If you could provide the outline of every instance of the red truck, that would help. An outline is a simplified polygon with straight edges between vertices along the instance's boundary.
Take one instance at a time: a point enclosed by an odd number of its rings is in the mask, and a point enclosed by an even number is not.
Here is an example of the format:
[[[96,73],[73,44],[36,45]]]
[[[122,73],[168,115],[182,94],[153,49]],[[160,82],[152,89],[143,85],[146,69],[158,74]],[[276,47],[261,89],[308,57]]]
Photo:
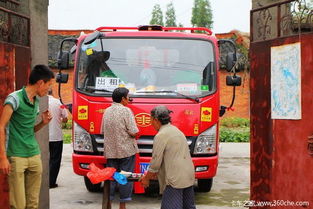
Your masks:
[[[151,124],[150,110],[157,105],[164,105],[173,111],[171,122],[185,134],[195,168],[195,173],[200,191],[207,192],[211,190],[213,178],[216,174],[219,155],[219,117],[226,108],[220,105],[219,72],[219,46],[229,41],[217,40],[210,30],[206,28],[187,28],[152,26],[140,26],[138,27],[99,27],[91,34],[83,34],[78,38],[68,38],[61,41],[58,63],[60,71],[57,76],[57,82],[62,83],[67,82],[67,74],[62,73],[61,70],[69,67],[69,54],[74,54],[75,59],[74,66],[73,101],[71,106],[73,118],[73,149],[72,160],[74,173],[84,176],[85,187],[90,191],[100,191],[101,184],[93,185],[86,176],[89,163],[94,163],[101,168],[105,167],[107,161],[103,156],[103,144],[104,140],[100,130],[102,117],[105,110],[112,102],[111,96],[114,89],[120,86],[129,88],[132,101],[129,107],[133,112],[140,131],[140,136],[137,141],[140,152],[137,157],[136,166],[137,172],[143,172],[148,168],[152,153],[153,143],[153,138],[156,133]],[[227,70],[231,71],[236,61],[236,50],[225,57]],[[234,75],[227,78],[228,85],[236,86],[241,84],[240,77]],[[75,42],[71,52],[63,50],[65,42]],[[135,184],[135,193],[139,193],[143,190]]]

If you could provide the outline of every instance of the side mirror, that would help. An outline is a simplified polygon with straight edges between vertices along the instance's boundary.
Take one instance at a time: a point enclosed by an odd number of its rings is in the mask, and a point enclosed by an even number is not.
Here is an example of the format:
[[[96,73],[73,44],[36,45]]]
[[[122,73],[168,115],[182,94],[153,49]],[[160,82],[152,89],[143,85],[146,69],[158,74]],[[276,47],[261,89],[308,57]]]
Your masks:
[[[236,63],[237,59],[237,58],[235,53],[228,53],[226,59],[226,69],[229,73],[230,72]]]
[[[68,79],[69,75],[67,74],[58,73],[56,77],[56,82],[59,83],[67,83],[68,81]]]
[[[226,76],[226,85],[229,86],[241,86],[241,77],[236,75],[232,75],[234,76]]]
[[[58,69],[68,69],[69,67],[69,52],[65,51],[61,52],[59,52],[58,55]]]
[[[58,69],[68,69],[69,67],[69,52],[67,51],[63,51],[63,46],[64,42],[72,42],[76,45],[78,40],[75,38],[66,38],[62,40],[60,44],[60,49],[57,57],[58,65]]]

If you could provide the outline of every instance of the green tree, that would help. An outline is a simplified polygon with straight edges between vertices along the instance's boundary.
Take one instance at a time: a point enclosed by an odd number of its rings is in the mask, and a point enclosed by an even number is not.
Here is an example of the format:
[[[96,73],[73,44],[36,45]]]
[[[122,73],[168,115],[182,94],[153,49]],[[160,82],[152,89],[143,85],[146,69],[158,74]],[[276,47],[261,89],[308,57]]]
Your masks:
[[[154,8],[153,6],[152,17],[150,21],[150,24],[153,25],[159,25],[163,26],[164,25],[163,20],[163,14],[161,8],[159,4],[155,4]]]
[[[172,2],[168,4],[167,7],[165,19],[166,20],[165,22],[165,26],[170,27],[175,27],[177,26],[176,21],[176,19],[175,10]]]
[[[191,23],[193,26],[194,27],[201,27],[212,28],[213,24],[213,17],[210,2],[209,0],[194,0],[194,6],[192,9],[192,14]]]
[[[199,16],[198,13],[200,2],[202,0],[194,0],[194,7],[192,9],[192,14],[191,23],[194,28],[196,25],[197,25]]]

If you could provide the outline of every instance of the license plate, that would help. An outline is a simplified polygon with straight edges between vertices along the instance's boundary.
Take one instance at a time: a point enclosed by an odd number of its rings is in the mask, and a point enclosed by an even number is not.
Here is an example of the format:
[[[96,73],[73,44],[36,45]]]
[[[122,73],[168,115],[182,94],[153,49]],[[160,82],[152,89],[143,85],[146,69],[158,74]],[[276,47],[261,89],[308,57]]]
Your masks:
[[[148,170],[150,164],[148,163],[140,163],[140,172],[143,173],[147,170]]]

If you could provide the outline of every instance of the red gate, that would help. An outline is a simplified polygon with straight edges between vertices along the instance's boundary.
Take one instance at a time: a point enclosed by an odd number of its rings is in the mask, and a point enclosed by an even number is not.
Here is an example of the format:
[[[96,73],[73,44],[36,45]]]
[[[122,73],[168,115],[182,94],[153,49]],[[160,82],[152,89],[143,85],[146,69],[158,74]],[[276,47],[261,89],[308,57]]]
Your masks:
[[[3,104],[4,100],[8,94],[17,89],[18,89],[27,84],[28,75],[30,71],[31,61],[30,38],[30,21],[29,17],[24,16],[15,12],[2,7],[0,7],[0,81],[1,85],[0,92],[0,103]],[[5,209],[9,208],[9,190],[7,182],[7,177],[1,174],[0,175],[0,207]],[[20,4],[16,1],[12,0],[6,0],[6,5],[13,9],[15,8]],[[0,113],[2,110],[2,105],[0,106]]]
[[[313,187],[312,181],[313,177],[312,166],[313,168],[313,146],[307,136],[313,135],[313,121],[311,117],[313,106],[312,98],[313,92],[312,84],[313,78],[312,70],[313,62],[313,35],[312,8],[308,8],[303,0],[290,0],[251,10],[251,34],[250,57],[251,68],[250,75],[250,89],[251,95],[250,99],[251,117],[251,200],[256,201],[250,206],[256,206],[257,203],[263,204],[263,207],[250,207],[253,208],[281,208],[279,206],[286,208],[304,207],[309,208],[313,207],[312,193]],[[300,91],[301,99],[300,104],[301,112],[301,118],[296,120],[286,119],[272,119],[272,107],[271,98],[273,98],[271,86],[271,62],[273,58],[271,55],[271,47],[287,45],[294,43],[301,43],[301,78],[301,87]]]

